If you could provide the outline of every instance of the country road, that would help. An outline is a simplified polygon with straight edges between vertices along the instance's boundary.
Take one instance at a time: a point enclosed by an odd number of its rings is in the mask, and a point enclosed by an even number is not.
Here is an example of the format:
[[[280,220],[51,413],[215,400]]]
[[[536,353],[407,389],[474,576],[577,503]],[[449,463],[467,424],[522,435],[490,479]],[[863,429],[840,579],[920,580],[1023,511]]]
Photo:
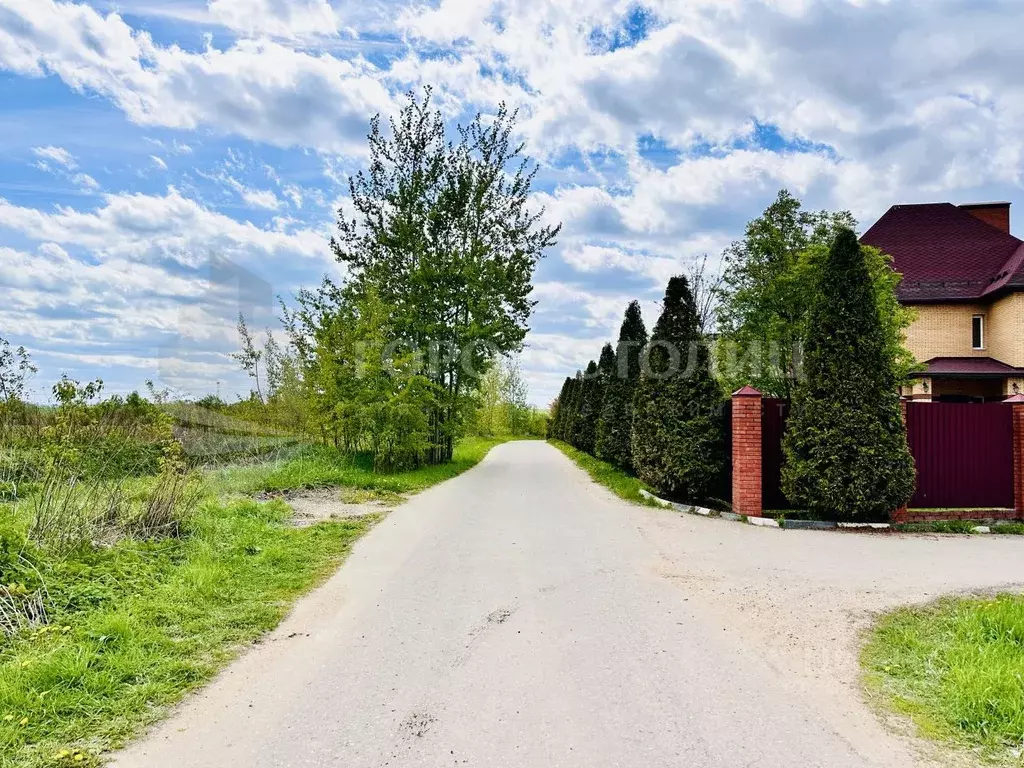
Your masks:
[[[283,625],[149,735],[115,758],[118,768],[173,768],[451,766],[544,768],[585,766],[762,768],[928,765],[915,744],[890,734],[860,700],[855,685],[856,630],[879,608],[956,589],[1024,582],[1024,542],[957,538],[946,540],[763,530],[627,505],[598,487],[557,450],[541,441],[500,445],[476,468],[401,505],[360,542],[344,567],[323,587],[301,603]]]

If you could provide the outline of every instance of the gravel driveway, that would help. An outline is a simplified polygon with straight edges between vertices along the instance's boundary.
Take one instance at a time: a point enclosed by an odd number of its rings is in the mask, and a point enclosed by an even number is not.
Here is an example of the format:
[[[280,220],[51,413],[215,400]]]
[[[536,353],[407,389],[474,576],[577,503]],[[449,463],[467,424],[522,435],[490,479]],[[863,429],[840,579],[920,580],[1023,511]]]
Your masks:
[[[230,768],[234,766],[481,766],[539,768],[562,766],[710,767],[905,766],[929,764],[928,750],[885,729],[863,704],[855,687],[857,634],[875,610],[948,592],[1024,583],[1024,539],[908,537],[760,529],[627,505],[596,486],[556,449],[537,441],[498,446],[479,467],[402,505],[358,544],[351,558],[331,581],[300,604],[282,627],[179,709],[172,718],[115,760],[120,768]]]

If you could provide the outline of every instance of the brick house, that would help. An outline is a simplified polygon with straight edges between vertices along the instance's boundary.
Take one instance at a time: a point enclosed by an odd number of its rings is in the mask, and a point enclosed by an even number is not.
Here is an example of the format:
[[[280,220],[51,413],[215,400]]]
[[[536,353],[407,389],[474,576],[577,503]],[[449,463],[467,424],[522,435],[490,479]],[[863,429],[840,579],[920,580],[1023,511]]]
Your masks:
[[[1010,234],[1010,203],[1002,202],[955,206],[949,203],[893,206],[860,240],[893,256],[893,268],[904,277],[898,290],[898,300],[917,309],[917,318],[908,330],[907,347],[926,368],[904,393],[918,400],[957,402],[996,401],[1024,390],[1024,242]]]

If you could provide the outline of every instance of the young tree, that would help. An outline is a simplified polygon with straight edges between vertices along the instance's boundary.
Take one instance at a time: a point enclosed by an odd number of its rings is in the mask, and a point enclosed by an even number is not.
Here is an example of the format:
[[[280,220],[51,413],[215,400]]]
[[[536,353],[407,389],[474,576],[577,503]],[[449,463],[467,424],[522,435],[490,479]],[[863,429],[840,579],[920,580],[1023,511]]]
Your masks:
[[[597,363],[591,360],[586,368],[580,385],[578,414],[575,420],[571,443],[577,448],[589,454],[594,454],[596,435],[596,424],[600,411],[601,390]]]
[[[265,402],[260,383],[259,365],[263,356],[263,351],[256,348],[253,338],[248,328],[244,315],[240,312],[238,316],[237,328],[242,348],[240,352],[231,354],[232,358],[238,362],[242,368],[255,382],[255,392],[260,402]]]
[[[430,110],[430,89],[421,101],[413,93],[388,132],[381,129],[379,115],[370,122],[368,170],[349,179],[350,199],[356,218],[349,219],[339,210],[338,235],[331,243],[336,258],[347,267],[349,286],[358,293],[373,289],[389,309],[394,341],[426,354],[425,373],[434,387],[435,402],[430,411],[430,462],[448,461],[481,376],[495,356],[520,350],[534,302],[530,300],[533,270],[546,249],[554,244],[560,227],[539,225],[543,211],[530,210],[530,192],[536,169],[512,137],[517,114],[500,105],[490,117],[477,116],[468,126],[460,127],[457,140],[449,142],[441,114]]]
[[[38,368],[32,363],[30,355],[24,346],[13,349],[8,341],[0,336],[0,400],[5,404],[11,404],[21,401],[24,397],[29,379],[38,372]]]
[[[519,360],[515,358],[507,358],[502,361],[501,395],[503,407],[506,413],[505,418],[511,435],[522,436],[529,434],[533,417],[533,410],[529,404],[529,388],[521,372]]]
[[[840,231],[822,267],[821,287],[811,309],[805,360],[806,380],[797,386],[784,440],[783,490],[792,503],[821,514],[849,520],[878,521],[910,500],[915,487],[915,465],[907,443],[897,390],[898,363],[887,340],[887,330],[878,313],[878,296],[862,249],[852,229]]]
[[[789,397],[800,369],[801,353],[810,301],[815,291],[816,273],[800,269],[800,256],[812,245],[829,246],[841,228],[855,229],[856,223],[850,212],[804,212],[800,201],[783,189],[762,215],[748,223],[743,239],[731,245],[725,254],[723,298],[718,314],[720,331],[719,372],[731,390],[750,383],[769,396]]]
[[[635,396],[632,437],[633,464],[639,478],[665,493],[692,501],[701,501],[718,490],[724,470],[724,434],[722,416],[723,395],[710,370],[710,355],[701,333],[697,307],[685,276],[676,276],[669,280],[661,314],[655,326],[645,355],[646,361]]]
[[[634,392],[640,376],[640,355],[648,340],[638,301],[634,301],[627,307],[615,354],[616,372],[605,395],[597,431],[596,452],[598,458],[626,467],[631,467],[631,433],[633,417],[632,413]]]

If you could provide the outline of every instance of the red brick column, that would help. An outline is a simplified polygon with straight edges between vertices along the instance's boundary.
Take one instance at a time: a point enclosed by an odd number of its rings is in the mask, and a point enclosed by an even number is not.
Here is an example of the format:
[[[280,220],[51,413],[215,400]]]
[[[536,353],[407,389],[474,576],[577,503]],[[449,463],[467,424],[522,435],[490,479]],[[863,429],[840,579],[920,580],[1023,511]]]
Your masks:
[[[1004,402],[1009,404],[1012,409],[1013,437],[1014,483],[1014,507],[1018,516],[1024,517],[1024,395],[1020,394],[1007,398]]]
[[[745,386],[732,395],[732,506],[735,513],[755,517],[762,517],[762,394],[751,386]]]

